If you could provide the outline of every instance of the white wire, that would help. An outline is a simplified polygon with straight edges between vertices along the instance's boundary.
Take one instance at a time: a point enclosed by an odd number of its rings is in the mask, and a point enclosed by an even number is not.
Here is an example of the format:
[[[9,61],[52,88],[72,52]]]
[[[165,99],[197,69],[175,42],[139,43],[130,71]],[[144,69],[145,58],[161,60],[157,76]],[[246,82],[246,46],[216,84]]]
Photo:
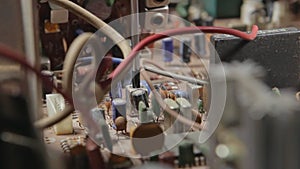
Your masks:
[[[127,57],[131,50],[131,49],[128,43],[124,38],[123,36],[122,36],[114,29],[99,18],[94,15],[85,9],[74,3],[70,1],[66,0],[47,0],[50,2],[57,5],[67,9],[79,17],[83,19],[98,29],[111,39],[114,43],[118,45],[121,50],[124,57],[125,58]]]

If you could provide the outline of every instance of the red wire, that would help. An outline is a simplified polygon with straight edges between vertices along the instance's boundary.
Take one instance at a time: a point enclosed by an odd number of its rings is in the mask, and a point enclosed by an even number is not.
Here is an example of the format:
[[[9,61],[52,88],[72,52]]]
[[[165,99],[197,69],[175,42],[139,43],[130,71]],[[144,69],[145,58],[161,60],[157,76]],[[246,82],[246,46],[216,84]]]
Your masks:
[[[15,51],[15,50],[8,46],[2,43],[0,43],[0,56],[3,57],[8,58],[6,59],[12,60],[22,65],[23,66],[27,69],[33,72],[40,78],[44,80],[47,86],[52,87],[65,98],[68,102],[72,104],[73,102],[72,98],[71,98],[68,96],[54,85],[53,84],[50,80],[46,78],[42,78],[44,75],[38,70],[30,65],[24,58],[27,58],[22,54]]]
[[[204,26],[192,27],[187,27],[176,29],[169,30],[152,35],[144,39],[137,44],[123,62],[110,74],[109,79],[110,80],[119,76],[126,67],[136,56],[137,52],[142,49],[146,46],[156,41],[170,36],[186,34],[203,32],[206,33],[219,33],[233,35],[249,41],[255,39],[258,31],[258,26],[254,25],[253,24],[251,33],[247,33],[239,31],[234,29],[219,27]]]

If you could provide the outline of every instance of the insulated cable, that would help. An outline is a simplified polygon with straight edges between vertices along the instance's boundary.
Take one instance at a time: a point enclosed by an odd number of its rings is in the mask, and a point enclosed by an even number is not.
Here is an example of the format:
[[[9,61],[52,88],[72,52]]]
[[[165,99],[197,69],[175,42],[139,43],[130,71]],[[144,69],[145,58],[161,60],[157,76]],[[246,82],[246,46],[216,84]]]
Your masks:
[[[67,0],[47,0],[50,2],[57,5],[67,9],[73,13],[77,16],[83,19],[87,22],[94,26],[94,27],[98,29],[111,39],[114,43],[118,45],[118,46],[121,50],[124,58],[126,58],[130,52],[132,50],[131,49],[128,43],[124,38],[123,36],[122,36],[114,29],[99,18],[80,6],[76,4],[71,1]]]
[[[73,101],[71,97],[63,92],[54,85],[53,84],[50,80],[46,78],[42,78],[43,76],[40,71],[30,65],[25,59],[26,57],[22,54],[15,51],[15,50],[8,46],[3,44],[4,43],[0,43],[0,56],[16,62],[18,63],[22,66],[36,74],[38,78],[45,80],[45,84],[52,87],[66,99],[70,104],[71,105],[67,105],[65,109],[60,113],[58,113],[52,116],[36,121],[34,124],[37,128],[45,128],[51,126],[67,117],[70,113],[72,113],[74,109],[72,105]]]

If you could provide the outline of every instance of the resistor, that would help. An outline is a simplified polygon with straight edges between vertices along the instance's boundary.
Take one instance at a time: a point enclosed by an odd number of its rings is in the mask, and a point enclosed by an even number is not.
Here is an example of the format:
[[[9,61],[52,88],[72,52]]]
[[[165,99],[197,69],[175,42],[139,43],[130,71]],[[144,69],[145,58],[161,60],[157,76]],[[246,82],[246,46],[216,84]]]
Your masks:
[[[166,38],[162,40],[163,57],[165,59],[162,61],[167,62],[172,62],[173,58],[173,39],[171,38]]]
[[[180,54],[181,58],[184,63],[188,63],[190,62],[191,54],[192,54],[191,47],[191,38],[184,38],[186,39],[182,39],[180,42]]]
[[[111,99],[108,97],[106,97],[105,100],[105,105],[108,115],[111,108]]]

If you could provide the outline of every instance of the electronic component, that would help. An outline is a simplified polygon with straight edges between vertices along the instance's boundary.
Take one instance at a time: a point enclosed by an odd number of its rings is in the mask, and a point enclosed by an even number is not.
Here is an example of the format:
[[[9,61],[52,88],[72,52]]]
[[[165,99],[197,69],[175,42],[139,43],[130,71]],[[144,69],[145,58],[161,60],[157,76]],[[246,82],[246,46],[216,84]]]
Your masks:
[[[175,122],[176,120],[175,118],[168,113],[164,111],[164,131],[167,133],[174,133],[175,129],[178,128],[180,127],[178,126],[176,126]],[[164,100],[164,101],[170,108],[171,109],[174,111],[179,112],[180,110],[179,111],[179,106],[174,100],[167,98],[165,99]],[[176,122],[176,123],[180,123],[178,122]]]
[[[118,98],[122,98],[122,84],[123,83],[119,82],[117,83],[116,84],[116,85],[111,87],[110,93],[110,97],[113,99]]]
[[[153,116],[152,111],[148,108],[147,108],[146,104],[142,101],[140,101],[139,104],[139,117],[140,123],[146,123],[153,122]]]
[[[169,10],[168,6],[163,6],[165,7],[150,9],[146,9],[145,18],[145,28],[149,30],[153,30],[165,27],[168,21],[168,14]]]
[[[86,145],[86,150],[89,161],[90,169],[100,169],[98,168],[104,169],[106,168],[104,160],[100,150],[99,152],[99,148],[101,148],[89,138],[87,138]]]
[[[195,166],[195,157],[193,149],[193,144],[190,142],[186,140],[185,140],[181,142],[178,147],[179,151],[178,164],[179,167],[186,167],[187,164],[190,167]]]
[[[192,120],[192,109],[191,105],[188,100],[187,100],[184,98],[177,98],[176,101],[178,104],[180,108],[180,114],[184,117],[190,120]],[[182,125],[184,124],[178,124],[179,128],[174,130],[176,131],[176,133],[184,132],[188,132],[192,126]]]
[[[162,44],[163,56],[163,61],[166,62],[172,62],[173,58],[173,39],[171,38],[166,38],[162,40]]]
[[[133,165],[132,161],[127,157],[122,156],[115,154],[111,154],[108,162],[108,166],[112,169],[126,169],[132,167]]]
[[[146,7],[149,8],[153,8],[162,7],[168,5],[170,2],[170,0],[145,0],[146,2]]]
[[[180,52],[181,59],[184,63],[188,63],[190,62],[190,58],[192,53],[191,48],[192,47],[191,44],[191,38],[183,38],[185,39],[181,39],[180,42],[180,48],[179,52]]]
[[[101,119],[98,122],[99,125],[101,130],[101,135],[96,135],[96,139],[103,139],[104,143],[106,146],[108,150],[112,151],[113,148],[112,141],[111,137],[109,133],[109,129],[107,124],[105,120]]]
[[[117,132],[120,131],[123,133],[126,133],[127,131],[127,121],[124,117],[120,116],[116,118],[115,121],[115,129]]]
[[[271,88],[275,86],[279,88],[292,87],[296,87],[299,83],[299,78],[300,66],[299,68],[300,60],[299,58],[300,54],[299,41],[300,31],[296,28],[283,28],[281,29],[259,31],[257,37],[252,41],[245,41],[239,38],[227,35],[216,35],[212,36],[211,40],[214,45],[216,51],[221,60],[225,62],[230,62],[234,60],[242,61],[249,60],[249,59],[263,66],[267,73],[265,81]],[[211,62],[215,62],[213,59]]]
[[[187,90],[189,97],[189,101],[192,106],[192,109],[198,110],[198,101],[200,97],[201,99],[201,95],[200,92],[203,91],[203,86],[196,85],[188,83],[187,82],[186,89]]]
[[[153,113],[157,116],[157,120],[158,119],[161,113],[161,108],[159,104],[154,95],[155,94],[152,94],[151,101],[151,106]],[[160,90],[158,86],[155,86],[156,90],[156,91],[153,92],[159,92],[159,90]]]
[[[182,90],[173,90],[171,91],[175,94],[176,98],[183,98],[188,99],[189,97],[187,92]]]
[[[164,144],[165,137],[164,136],[163,131],[159,125],[160,124],[152,123],[146,123],[140,125],[132,132],[131,137],[131,142],[133,147],[136,152],[142,155],[149,155],[154,151],[161,150]],[[152,145],[150,146],[144,146],[146,145]]]
[[[106,111],[102,108],[95,108],[91,110],[92,117],[95,122],[96,122],[101,119],[106,119],[105,112]]]
[[[48,79],[48,81],[51,81],[49,82],[54,83],[54,73],[50,71],[46,70],[42,70],[44,71],[41,71],[42,76],[43,74],[43,79]],[[52,93],[53,89],[53,87],[47,86],[43,81],[42,85],[43,97],[43,99],[46,99],[46,94],[48,94]]]
[[[200,58],[206,55],[206,38],[204,33],[198,33],[194,35],[194,43],[196,55]]]
[[[147,92],[143,89],[137,89],[131,93],[132,101],[133,104],[137,111],[139,108],[139,102],[142,101],[144,102],[147,107],[149,107],[148,100]]]
[[[175,164],[175,158],[176,158],[174,153],[170,151],[167,151],[159,155],[159,162],[172,166],[176,165]]]
[[[147,106],[148,102],[148,99],[145,99],[148,98],[147,89],[143,84],[141,84],[140,88],[133,88],[132,85],[127,85],[125,89],[126,89],[125,94],[126,92],[126,102],[129,104],[126,104],[126,107],[128,114],[129,115],[133,117],[136,116],[138,116],[138,104],[139,100],[136,105],[134,102],[134,100],[132,96],[132,93],[137,90],[144,90],[144,92],[136,92],[136,94],[141,93],[146,93],[146,97],[144,98],[147,103],[145,103]],[[143,95],[142,99],[144,97]]]
[[[57,113],[61,113],[61,112],[65,107],[65,101],[62,95],[60,94],[47,94],[46,96],[46,100],[48,116],[51,116]],[[70,114],[69,116],[60,122],[54,125],[53,128],[55,132],[57,135],[66,134],[71,134],[73,133],[73,129],[72,118]]]
[[[122,116],[125,118],[126,118],[126,101],[123,99],[119,98],[115,98],[112,102],[112,117],[114,122],[117,118],[117,117]]]
[[[64,9],[58,9],[56,10],[51,10],[50,17],[50,22],[55,24],[62,23],[67,23],[69,18],[69,14],[68,10]]]

